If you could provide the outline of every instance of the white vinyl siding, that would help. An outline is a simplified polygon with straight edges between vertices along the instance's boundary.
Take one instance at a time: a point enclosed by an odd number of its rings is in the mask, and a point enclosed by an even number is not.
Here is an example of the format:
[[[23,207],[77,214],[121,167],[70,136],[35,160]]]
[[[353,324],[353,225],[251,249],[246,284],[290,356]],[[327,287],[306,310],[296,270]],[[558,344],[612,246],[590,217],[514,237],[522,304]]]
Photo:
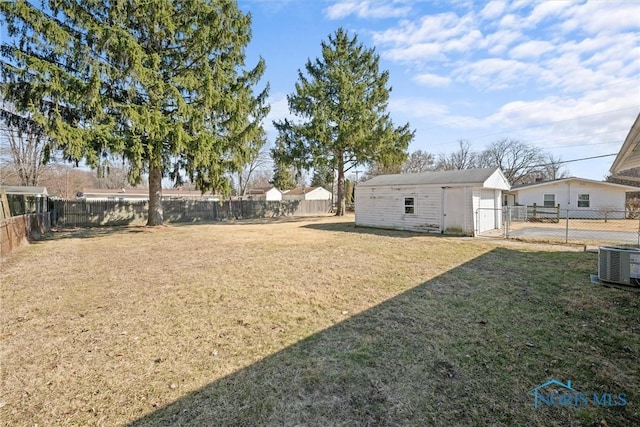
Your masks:
[[[356,186],[356,213],[355,224],[361,226],[401,229],[406,230],[440,232],[441,209],[440,196],[441,189],[437,187],[403,186],[382,186],[378,187]],[[413,199],[413,213],[405,213],[408,207],[405,203],[407,199]]]

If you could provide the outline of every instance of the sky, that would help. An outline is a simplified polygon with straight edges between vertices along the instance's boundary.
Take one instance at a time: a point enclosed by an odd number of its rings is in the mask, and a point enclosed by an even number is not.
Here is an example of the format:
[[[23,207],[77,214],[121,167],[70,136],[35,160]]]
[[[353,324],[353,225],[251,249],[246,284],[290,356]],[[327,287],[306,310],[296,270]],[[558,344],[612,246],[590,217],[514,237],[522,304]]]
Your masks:
[[[321,43],[339,28],[346,29],[368,48],[374,48],[380,59],[380,69],[389,71],[392,90],[387,108],[397,126],[408,122],[416,134],[408,152],[421,150],[438,155],[455,151],[459,140],[467,140],[476,152],[501,138],[516,139],[535,146],[564,161],[617,153],[640,111],[640,0],[614,1],[552,1],[380,0],[237,0],[240,9],[251,14],[253,38],[246,50],[248,67],[254,65],[259,57],[265,58],[267,67],[261,85],[269,81],[271,112],[265,123],[270,143],[275,141],[276,134],[271,121],[289,117],[287,99],[307,61],[321,57]],[[570,175],[595,180],[604,180],[615,157],[609,157],[566,163]]]

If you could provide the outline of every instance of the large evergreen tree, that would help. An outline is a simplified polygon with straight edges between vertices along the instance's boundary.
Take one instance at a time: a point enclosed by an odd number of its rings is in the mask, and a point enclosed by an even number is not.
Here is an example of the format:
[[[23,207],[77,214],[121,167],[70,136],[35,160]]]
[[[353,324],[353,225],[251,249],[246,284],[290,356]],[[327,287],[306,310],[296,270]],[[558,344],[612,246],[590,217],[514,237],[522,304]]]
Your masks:
[[[228,172],[237,172],[248,152],[246,143],[260,136],[260,122],[269,110],[265,105],[266,89],[257,95],[252,90],[265,69],[262,59],[253,69],[244,70],[244,50],[250,39],[250,16],[243,14],[233,0],[112,0],[42,0],[42,7],[25,0],[0,3],[0,8],[11,39],[2,45],[3,96],[36,120],[55,144],[63,150],[68,160],[84,160],[93,167],[99,166],[102,155],[118,154],[129,162],[131,182],[139,182],[145,173],[149,176],[149,226],[162,224],[161,192],[163,176],[170,176],[178,185],[187,177],[202,191],[212,190],[227,193],[230,189]]]
[[[308,76],[299,71],[299,80],[296,84],[294,93],[288,96],[289,111],[301,119],[296,121],[285,120],[274,123],[279,133],[279,140],[284,148],[275,153],[281,155],[281,160],[308,169],[321,165],[337,170],[338,205],[337,215],[345,215],[345,172],[359,165],[375,162],[383,164],[401,162],[406,158],[406,150],[414,134],[407,124],[401,127],[395,127],[386,109],[391,88],[387,86],[389,75],[387,71],[379,72],[379,57],[373,49],[368,49],[358,42],[357,36],[350,37],[346,30],[340,29],[330,36],[328,42],[322,42],[322,59],[309,60],[305,68]]]

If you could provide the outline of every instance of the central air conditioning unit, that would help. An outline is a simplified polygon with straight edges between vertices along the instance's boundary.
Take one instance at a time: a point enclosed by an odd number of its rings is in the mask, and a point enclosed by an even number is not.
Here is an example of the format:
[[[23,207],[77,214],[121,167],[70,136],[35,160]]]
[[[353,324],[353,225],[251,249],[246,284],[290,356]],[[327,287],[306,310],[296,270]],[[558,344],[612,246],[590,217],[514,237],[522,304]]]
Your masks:
[[[599,249],[598,263],[599,261],[598,275],[599,279],[604,282],[626,285],[640,286],[640,249],[634,248],[606,246],[602,246]]]

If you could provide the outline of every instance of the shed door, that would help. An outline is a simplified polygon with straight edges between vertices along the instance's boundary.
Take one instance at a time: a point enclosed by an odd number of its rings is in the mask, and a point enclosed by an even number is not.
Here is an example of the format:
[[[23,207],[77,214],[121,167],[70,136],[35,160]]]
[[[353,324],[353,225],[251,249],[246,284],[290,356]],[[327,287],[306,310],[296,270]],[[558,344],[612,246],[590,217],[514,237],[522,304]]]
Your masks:
[[[464,192],[463,188],[445,188],[444,191],[443,227],[445,232],[449,229],[458,229],[458,231],[465,231],[464,216]]]
[[[497,216],[498,212],[495,207],[495,195],[493,190],[481,190],[480,195],[477,223],[479,233],[498,228]]]

